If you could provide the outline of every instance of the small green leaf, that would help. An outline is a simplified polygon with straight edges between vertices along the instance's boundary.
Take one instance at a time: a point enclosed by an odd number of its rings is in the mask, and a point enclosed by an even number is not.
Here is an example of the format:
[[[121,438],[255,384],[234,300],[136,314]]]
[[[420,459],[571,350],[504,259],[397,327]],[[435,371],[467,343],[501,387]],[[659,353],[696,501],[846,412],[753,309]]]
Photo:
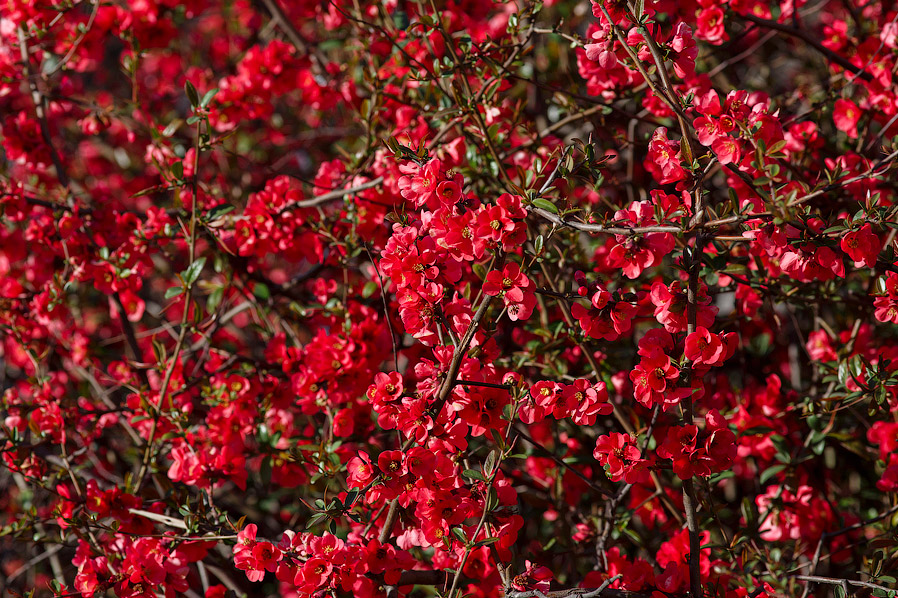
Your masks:
[[[768,148],[769,153],[774,153],[778,152],[783,149],[784,149],[788,142],[784,139],[774,143]]]
[[[213,314],[220,304],[223,297],[224,287],[221,286],[214,289],[210,294],[208,298],[206,303],[206,307],[207,313]]]
[[[188,98],[191,104],[195,109],[199,104],[199,98],[198,93],[196,89],[192,83],[188,79],[185,82],[185,91]]]
[[[179,286],[174,286],[167,289],[164,295],[165,299],[170,299],[178,296],[183,293],[183,287]]]
[[[466,545],[468,541],[466,536],[464,530],[458,527],[452,527],[451,530],[452,534],[461,542]]]
[[[473,479],[485,482],[487,481],[486,477],[481,473],[475,470],[467,469],[462,472],[462,476],[467,477],[465,478]]]
[[[253,291],[254,296],[258,299],[264,301],[268,300],[271,295],[270,290],[266,284],[257,282],[254,286]]]
[[[844,386],[849,378],[849,373],[847,360],[840,363],[838,370],[838,379],[840,384]]]
[[[307,530],[311,529],[315,525],[326,518],[328,516],[324,513],[317,513],[310,518],[307,522],[306,525]]]
[[[485,461],[484,466],[484,470],[487,476],[492,474],[496,466],[497,454],[495,450],[491,450]]]
[[[860,355],[855,355],[851,357],[848,363],[849,370],[851,374],[855,378],[860,378],[863,372],[863,364]]]
[[[377,283],[373,281],[368,281],[364,286],[362,290],[362,297],[367,299],[373,295],[376,291],[378,287]]]
[[[476,276],[477,276],[482,280],[486,278],[487,273],[486,266],[481,263],[474,263],[472,268]]]
[[[543,235],[539,235],[534,241],[534,250],[537,255],[541,254],[544,246],[544,239]]]
[[[198,278],[204,266],[206,259],[205,257],[200,257],[193,262],[185,271],[182,276],[188,285],[192,285]]]
[[[778,465],[775,465],[765,470],[760,476],[760,483],[763,484],[776,475],[785,469],[786,469],[787,465],[782,464]]]
[[[206,216],[207,220],[212,221],[217,219],[227,214],[236,209],[234,205],[228,204],[221,204],[214,207],[207,212]]]
[[[532,201],[532,205],[538,208],[545,210],[554,214],[558,214],[559,212],[558,208],[553,203],[541,198],[537,198]]]
[[[214,88],[205,93],[199,104],[201,108],[206,108],[211,101],[220,89]]]
[[[169,123],[163,131],[162,134],[163,137],[170,137],[176,132],[178,128],[182,123],[183,121],[179,119],[176,119]]]

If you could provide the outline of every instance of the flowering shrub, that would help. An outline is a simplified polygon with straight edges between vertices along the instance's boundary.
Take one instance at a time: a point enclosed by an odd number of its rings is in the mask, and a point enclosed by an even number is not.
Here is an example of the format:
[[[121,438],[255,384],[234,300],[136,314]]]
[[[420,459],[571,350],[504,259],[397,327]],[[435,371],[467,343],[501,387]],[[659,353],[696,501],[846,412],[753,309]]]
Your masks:
[[[0,567],[0,593],[16,596],[318,596],[635,597],[894,596],[898,562],[898,190],[898,7],[892,2],[566,0],[285,2],[229,1],[0,1],[0,394]]]

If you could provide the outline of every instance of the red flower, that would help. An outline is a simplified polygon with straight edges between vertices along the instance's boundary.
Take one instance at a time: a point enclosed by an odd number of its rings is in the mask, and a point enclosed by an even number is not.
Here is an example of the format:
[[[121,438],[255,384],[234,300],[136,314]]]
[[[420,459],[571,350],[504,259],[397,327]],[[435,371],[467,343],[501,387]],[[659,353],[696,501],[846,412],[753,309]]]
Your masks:
[[[846,133],[849,137],[854,138],[858,137],[857,125],[862,113],[855,103],[850,100],[844,99],[836,100],[833,115],[833,119],[837,129]]]
[[[665,440],[656,448],[656,454],[663,459],[671,459],[673,466],[673,470],[680,479],[688,479],[695,475],[708,476],[711,472],[711,460],[703,447],[699,446],[698,429],[695,425],[686,425],[669,427]]]
[[[367,453],[359,452],[357,456],[352,458],[347,465],[348,473],[347,481],[349,486],[355,488],[365,487],[376,476],[376,472]]]
[[[696,37],[712,44],[719,45],[728,40],[728,36],[725,31],[724,12],[722,8],[718,6],[703,7],[697,11],[697,24]]]
[[[860,229],[851,231],[844,235],[840,241],[840,247],[855,263],[856,268],[867,267],[871,268],[875,266],[879,254],[882,248],[882,243],[879,237],[873,233],[869,223],[865,223]]]
[[[680,164],[680,143],[668,139],[666,127],[659,127],[654,133],[650,141],[646,163],[646,167],[656,178],[658,183],[667,184],[686,179],[688,175],[686,171]]]
[[[741,150],[739,140],[728,136],[719,136],[712,142],[711,146],[721,164],[739,163],[741,157]]]
[[[556,403],[553,412],[557,420],[566,417],[571,417],[578,425],[594,425],[598,415],[607,415],[613,412],[613,406],[608,402],[608,396],[605,383],[599,382],[593,385],[587,379],[577,379],[572,384],[563,386],[559,399]]]
[[[483,285],[483,292],[488,295],[500,297],[508,309],[509,318],[514,321],[528,319],[536,303],[535,295],[533,291],[534,285],[525,274],[521,272],[520,267],[517,263],[512,262],[504,266],[502,271],[494,270],[488,273]]]
[[[817,330],[809,333],[806,348],[811,359],[819,361],[833,361],[837,359],[837,354],[831,343],[828,333],[824,330]]]
[[[687,336],[685,343],[685,356],[698,365],[715,366],[720,365],[735,352],[737,339],[733,332],[722,337],[708,331],[704,326],[698,326],[694,332]]]
[[[600,464],[608,467],[608,474],[610,479],[616,482],[622,479],[629,484],[635,483],[638,479],[640,471],[646,467],[648,461],[641,458],[641,453],[636,444],[636,439],[628,435],[613,432],[607,435],[599,436],[593,454]]]
[[[668,44],[672,52],[671,60],[673,60],[675,73],[681,78],[685,78],[694,73],[695,67],[695,61],[699,52],[692,35],[692,30],[685,22],[679,21],[676,25],[673,32],[673,36]]]
[[[306,561],[296,574],[294,582],[298,589],[307,593],[311,593],[323,586],[330,580],[334,567],[332,563],[320,557],[314,557]]]

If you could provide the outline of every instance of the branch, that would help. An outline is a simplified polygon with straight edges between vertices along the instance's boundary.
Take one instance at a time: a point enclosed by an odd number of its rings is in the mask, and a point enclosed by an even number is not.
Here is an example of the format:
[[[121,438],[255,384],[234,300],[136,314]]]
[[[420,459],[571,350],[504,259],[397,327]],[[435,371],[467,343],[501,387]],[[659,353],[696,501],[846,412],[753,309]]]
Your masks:
[[[341,198],[380,185],[385,179],[381,176],[354,187],[349,187],[328,192],[310,199],[296,202],[286,206],[277,212],[277,216],[292,209],[314,207],[331,200]]]
[[[506,591],[505,598],[595,598],[600,596],[603,598],[650,598],[650,595],[631,591],[607,588],[602,589],[572,588],[573,589],[558,590],[546,592],[542,592],[538,590],[518,591]]]
[[[462,360],[482,319],[485,315],[493,297],[487,294],[482,301],[477,311],[474,315],[463,338],[456,348],[445,379],[433,407],[437,415],[444,405],[456,383]],[[397,497],[390,504],[386,519],[378,538],[381,544],[385,544],[390,537],[398,515],[399,501]],[[402,448],[403,452],[409,448],[414,441],[413,437],[409,438]]]
[[[560,467],[569,471],[574,474],[584,482],[588,487],[601,496],[607,498],[612,496],[610,492],[596,485],[594,481],[585,476],[582,472],[558,457],[554,453],[517,427],[513,426],[513,431],[547,456]]]
[[[582,232],[630,235],[661,232],[676,233],[683,232],[680,227],[669,225],[665,225],[638,227],[620,227],[608,226],[601,224],[589,224],[580,222],[564,220],[559,216],[547,210],[530,205],[525,207],[529,212],[534,213],[551,222],[559,227],[577,230]]]
[[[24,31],[20,25],[17,32],[24,75],[28,82],[37,117],[39,122],[42,139],[47,146],[56,171],[59,182],[65,188],[69,187],[69,178],[60,156],[53,144],[44,104],[46,99],[39,90],[30,72],[30,58]]]
[[[800,39],[825,56],[831,61],[867,81],[872,81],[873,77],[870,73],[855,65],[847,59],[826,47],[818,40],[805,31],[800,29],[774,21],[757,17],[750,14],[739,14],[740,17],[759,26],[779,31],[793,37]]]
[[[413,570],[402,572],[399,580],[395,585],[399,586],[410,585],[441,585],[447,582],[450,574],[445,571],[439,570]]]
[[[261,0],[278,27],[282,29],[296,49],[301,53],[309,56],[314,65],[315,74],[320,76],[326,74],[326,68],[319,56],[313,51],[309,51],[309,45],[286,15],[277,0]]]
[[[814,576],[797,575],[793,578],[803,581],[814,583],[845,586],[846,585],[882,590],[887,592],[891,595],[895,594],[895,589],[868,582],[856,580],[852,580]]]

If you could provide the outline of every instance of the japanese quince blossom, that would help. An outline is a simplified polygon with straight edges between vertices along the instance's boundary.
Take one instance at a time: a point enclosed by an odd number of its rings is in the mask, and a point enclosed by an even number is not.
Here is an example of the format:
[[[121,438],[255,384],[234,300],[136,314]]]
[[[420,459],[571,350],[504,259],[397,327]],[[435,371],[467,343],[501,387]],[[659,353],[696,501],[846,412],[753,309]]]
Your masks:
[[[535,0],[424,2],[120,1],[5,2],[0,21],[0,579],[10,596],[151,598],[249,596],[324,597],[627,595],[656,598],[775,598],[850,588],[882,596],[890,592],[898,482],[898,187],[898,5],[886,2]]]
[[[501,271],[495,270],[488,273],[482,287],[485,295],[497,296],[501,299],[508,310],[509,318],[514,321],[519,320],[527,320],[536,304],[535,294],[533,292],[534,283],[521,271],[519,264],[509,262]]]

